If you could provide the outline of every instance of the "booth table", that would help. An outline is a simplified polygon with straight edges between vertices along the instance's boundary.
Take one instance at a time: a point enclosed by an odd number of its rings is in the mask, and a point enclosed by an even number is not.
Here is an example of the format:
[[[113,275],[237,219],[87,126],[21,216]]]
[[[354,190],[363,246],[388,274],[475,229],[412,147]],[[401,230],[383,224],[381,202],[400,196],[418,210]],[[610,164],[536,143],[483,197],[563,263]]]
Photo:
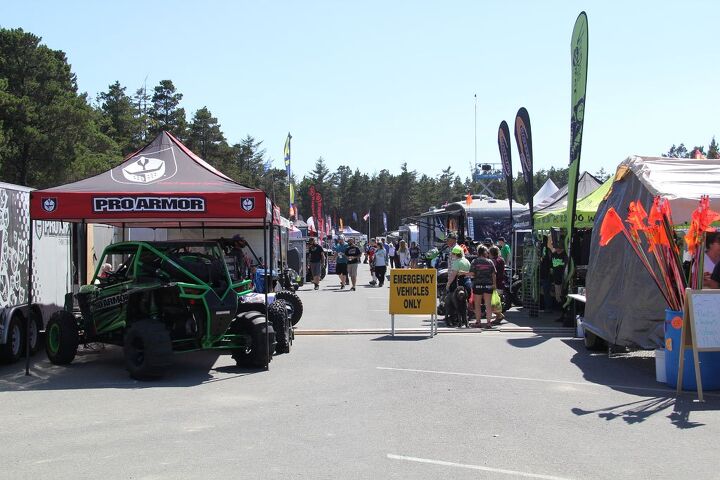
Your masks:
[[[576,320],[577,316],[577,303],[579,302],[585,304],[586,302],[586,296],[581,294],[568,294],[567,297],[573,300],[572,304],[571,315],[572,321],[572,325],[563,325],[566,326],[571,326],[575,327],[576,331],[575,336],[576,338],[578,336],[577,331],[577,324]]]

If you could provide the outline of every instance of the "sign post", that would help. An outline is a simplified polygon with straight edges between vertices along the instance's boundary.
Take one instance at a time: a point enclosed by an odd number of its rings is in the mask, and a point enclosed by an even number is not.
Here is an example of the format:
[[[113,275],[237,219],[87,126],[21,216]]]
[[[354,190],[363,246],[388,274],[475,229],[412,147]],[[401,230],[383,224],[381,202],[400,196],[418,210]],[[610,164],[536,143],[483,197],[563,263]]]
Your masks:
[[[711,351],[720,352],[720,299],[720,290],[694,290],[687,287],[679,354],[679,366],[677,382],[677,394],[681,394],[682,388],[684,361],[684,350],[688,348],[692,349],[698,396],[699,402],[704,402],[699,357],[699,352],[706,352]]]
[[[390,275],[389,312],[391,316],[391,336],[395,336],[395,314],[412,315],[427,314],[431,315],[430,334],[431,339],[437,332],[437,269],[392,269]]]

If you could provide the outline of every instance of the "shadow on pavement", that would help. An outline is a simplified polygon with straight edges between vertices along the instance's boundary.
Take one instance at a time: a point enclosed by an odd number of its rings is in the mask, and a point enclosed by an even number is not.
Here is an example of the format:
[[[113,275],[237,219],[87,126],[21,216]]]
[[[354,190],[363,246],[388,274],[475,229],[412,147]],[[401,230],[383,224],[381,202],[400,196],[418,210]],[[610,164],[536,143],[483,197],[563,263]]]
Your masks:
[[[655,378],[655,360],[653,356],[645,355],[619,355],[611,357],[603,353],[593,353],[586,350],[581,339],[562,341],[576,351],[571,360],[583,373],[584,379],[594,384],[604,385],[614,390],[638,396],[647,396],[648,398],[624,404],[615,405],[593,410],[587,410],[577,407],[570,409],[577,416],[594,415],[603,420],[610,421],[619,419],[630,425],[642,423],[651,416],[665,412],[672,424],[681,429],[695,428],[705,424],[690,421],[690,412],[720,410],[720,397],[706,394],[704,403],[696,402],[696,392],[686,392],[678,398],[674,389],[657,382]]]
[[[212,351],[204,351],[176,354],[164,377],[154,381],[139,381],[131,378],[125,368],[122,350],[120,347],[93,344],[92,348],[81,348],[73,362],[65,367],[49,363],[43,351],[31,358],[30,375],[25,376],[25,362],[20,362],[10,365],[0,365],[0,391],[61,390],[109,388],[127,389],[139,389],[163,387],[188,387],[246,376],[265,371],[231,366],[213,368],[220,354]],[[220,377],[214,376],[215,372],[224,374]]]
[[[548,336],[544,336],[538,335],[528,338],[508,339],[507,342],[508,344],[517,348],[530,348],[535,347],[547,341],[554,337]]]
[[[430,340],[429,335],[398,335],[394,336],[388,335],[385,335],[371,339],[371,341],[415,341]]]

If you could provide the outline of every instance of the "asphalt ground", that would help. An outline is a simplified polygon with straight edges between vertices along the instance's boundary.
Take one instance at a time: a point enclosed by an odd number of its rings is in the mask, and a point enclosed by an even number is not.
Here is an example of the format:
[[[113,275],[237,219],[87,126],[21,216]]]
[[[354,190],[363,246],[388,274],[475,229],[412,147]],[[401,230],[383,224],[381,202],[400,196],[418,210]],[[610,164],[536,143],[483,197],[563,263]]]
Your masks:
[[[378,479],[498,479],[717,478],[717,455],[713,446],[719,434],[720,393],[710,394],[702,405],[689,393],[676,399],[672,390],[654,381],[654,359],[648,356],[589,354],[580,339],[537,331],[541,333],[500,331],[440,334],[433,338],[423,334],[297,335],[292,353],[274,358],[268,371],[238,369],[229,357],[203,352],[179,355],[164,380],[140,383],[129,378],[123,368],[122,351],[116,347],[84,349],[70,367],[53,366],[41,355],[34,356],[31,377],[25,377],[22,365],[0,366],[0,444],[3,450],[0,478],[135,479],[235,478]],[[320,292],[300,292],[307,312],[297,327],[309,323],[362,326],[382,323],[381,317],[365,320],[379,288],[336,294],[328,279]],[[314,316],[325,312],[322,323]]]

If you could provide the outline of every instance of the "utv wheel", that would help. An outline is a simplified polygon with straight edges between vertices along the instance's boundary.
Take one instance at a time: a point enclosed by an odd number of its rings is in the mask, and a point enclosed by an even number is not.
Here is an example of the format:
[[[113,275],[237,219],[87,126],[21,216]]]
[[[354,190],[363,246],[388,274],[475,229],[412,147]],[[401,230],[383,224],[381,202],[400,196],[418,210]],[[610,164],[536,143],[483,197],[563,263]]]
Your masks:
[[[276,338],[276,347],[275,354],[289,353],[291,348],[292,340],[292,327],[290,324],[288,313],[289,306],[284,300],[276,298],[275,302],[268,307],[268,318],[274,329]]]
[[[584,334],[584,344],[587,350],[592,351],[604,351],[608,348],[608,344],[605,340],[593,333],[585,329]]]
[[[7,339],[6,343],[0,346],[0,360],[5,363],[12,363],[18,360],[21,356],[24,350],[25,336],[25,332],[23,329],[23,323],[18,315],[14,315],[10,320],[8,327]]]
[[[292,326],[295,326],[301,319],[303,312],[303,305],[301,300],[296,293],[288,291],[281,291],[276,293],[275,298],[280,300],[284,300],[288,307],[288,313]]]
[[[235,320],[237,326],[232,330],[241,333],[247,333],[251,338],[251,345],[249,349],[237,349],[233,350],[232,356],[236,361],[237,365],[241,366],[257,368],[265,368],[272,359],[271,353],[275,348],[275,333],[272,325],[268,323],[266,331],[265,322],[265,317],[262,313],[254,311],[241,313]]]
[[[147,320],[141,320],[130,325],[125,332],[123,347],[126,367],[132,378],[141,380],[155,379],[161,377],[172,362],[172,344],[169,332],[161,322]]]
[[[79,341],[79,334],[77,321],[69,311],[61,310],[54,313],[50,318],[46,327],[45,341],[47,357],[53,364],[64,365],[71,363],[77,352]]]

